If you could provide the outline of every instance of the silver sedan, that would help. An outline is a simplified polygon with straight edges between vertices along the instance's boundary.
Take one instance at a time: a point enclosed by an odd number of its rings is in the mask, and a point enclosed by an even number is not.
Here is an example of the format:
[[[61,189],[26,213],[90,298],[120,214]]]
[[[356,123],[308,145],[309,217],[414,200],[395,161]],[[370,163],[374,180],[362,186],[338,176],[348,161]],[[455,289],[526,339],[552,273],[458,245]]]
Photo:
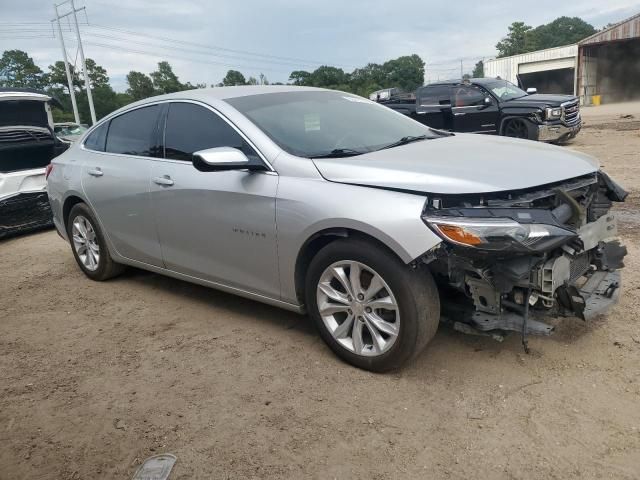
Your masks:
[[[271,86],[204,89],[154,97],[132,104],[104,118],[48,168],[48,191],[57,230],[69,243],[80,268],[91,280],[108,280],[129,265],[212,287],[310,315],[326,343],[341,357],[356,366],[376,371],[393,369],[421,352],[434,335],[442,317],[461,330],[493,334],[516,329],[524,334],[549,332],[534,315],[581,314],[571,299],[582,295],[587,302],[595,293],[560,290],[573,287],[578,278],[603,271],[595,286],[613,285],[625,251],[616,241],[603,198],[624,200],[623,190],[599,170],[594,159],[556,147],[523,141],[454,134],[433,130],[401,114],[352,94],[321,89]],[[594,262],[591,250],[609,244],[607,269]],[[602,310],[617,297],[617,287],[612,287],[594,309]],[[575,239],[590,238],[579,247]]]

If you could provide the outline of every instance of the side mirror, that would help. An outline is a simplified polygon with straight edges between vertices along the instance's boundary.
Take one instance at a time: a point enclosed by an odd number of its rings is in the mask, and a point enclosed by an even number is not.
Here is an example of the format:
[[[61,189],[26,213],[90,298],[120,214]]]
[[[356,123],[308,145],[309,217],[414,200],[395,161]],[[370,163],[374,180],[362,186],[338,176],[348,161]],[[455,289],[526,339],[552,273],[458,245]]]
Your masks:
[[[247,156],[238,149],[230,147],[217,147],[198,151],[193,153],[192,158],[193,165],[197,170],[205,172],[217,171],[240,170],[265,170],[264,166],[260,165],[252,164]]]
[[[537,92],[537,88],[531,87],[529,88],[527,88],[526,93],[529,94],[536,94]]]

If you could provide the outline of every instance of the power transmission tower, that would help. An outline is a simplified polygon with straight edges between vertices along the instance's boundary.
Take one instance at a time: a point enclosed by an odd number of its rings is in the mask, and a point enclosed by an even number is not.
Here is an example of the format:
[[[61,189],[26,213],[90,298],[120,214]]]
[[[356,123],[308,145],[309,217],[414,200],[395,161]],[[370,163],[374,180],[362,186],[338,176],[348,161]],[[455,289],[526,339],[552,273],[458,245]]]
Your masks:
[[[80,33],[77,16],[77,12],[86,8],[84,7],[76,9],[74,4],[74,0],[66,0],[58,4],[54,4],[54,8],[56,13],[56,20],[58,24],[58,31],[63,51],[66,72],[70,88],[72,101],[76,122],[79,123],[79,118],[69,69],[67,59],[66,51],[62,35],[62,31],[60,23],[60,19],[70,15],[73,15],[81,62],[82,72],[84,80],[91,117],[91,121],[92,125],[96,122],[96,118],[90,81],[87,72],[86,63]],[[71,3],[71,10],[63,15],[59,15],[58,8],[67,3]]]
[[[92,124],[96,124],[96,118],[90,82],[87,72],[86,63],[83,49],[81,39],[77,16],[77,11],[82,9],[76,9],[74,4],[74,0],[70,0],[75,24],[75,28],[78,41],[79,50],[82,66],[82,68],[90,111]]]
[[[74,88],[72,79],[69,67],[65,45],[60,22],[60,18],[58,11],[58,6],[54,3],[54,8],[56,17],[53,21],[57,22],[58,35],[59,37],[65,68],[72,105],[74,116],[75,122],[79,124],[80,120],[76,101]]]

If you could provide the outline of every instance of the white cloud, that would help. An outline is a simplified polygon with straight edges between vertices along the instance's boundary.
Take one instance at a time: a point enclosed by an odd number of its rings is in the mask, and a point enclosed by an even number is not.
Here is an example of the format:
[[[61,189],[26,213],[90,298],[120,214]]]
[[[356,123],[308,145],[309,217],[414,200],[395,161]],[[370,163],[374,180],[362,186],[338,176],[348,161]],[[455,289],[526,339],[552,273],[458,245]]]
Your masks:
[[[376,1],[312,0],[259,0],[175,1],[130,0],[117,5],[109,0],[86,0],[89,23],[120,28],[148,35],[161,36],[183,41],[279,56],[291,57],[345,66],[346,71],[373,61],[379,62],[402,55],[417,53],[427,62],[429,75],[445,76],[459,68],[458,59],[464,58],[465,70],[469,70],[477,58],[494,55],[496,42],[506,34],[508,25],[514,21],[522,21],[533,26],[550,21],[561,15],[581,17],[598,27],[617,21],[640,11],[640,3],[627,0],[560,2],[556,0],[539,0],[529,8],[511,0],[480,2],[476,0],[458,0],[454,2],[427,2],[416,0]],[[158,43],[150,38],[128,36],[130,43],[116,42],[127,49],[157,52],[153,54],[136,53],[95,45],[116,43],[113,38],[127,36],[118,31],[89,29],[112,39],[86,34],[85,53],[107,69],[115,88],[126,89],[125,76],[131,70],[151,72],[159,60],[168,59],[183,82],[217,84],[232,65],[247,75],[257,76],[262,71],[271,81],[286,81],[291,70],[312,68],[310,64],[280,64],[271,59],[235,55],[230,52],[209,50],[206,56],[183,50],[196,48],[175,43],[168,50],[130,42]],[[0,0],[0,50],[16,48],[28,51],[43,68],[61,58],[59,46],[54,38],[10,38],[5,22],[48,22],[53,15],[51,4],[40,0],[23,0],[2,6],[8,0]],[[70,32],[67,44],[76,56]]]

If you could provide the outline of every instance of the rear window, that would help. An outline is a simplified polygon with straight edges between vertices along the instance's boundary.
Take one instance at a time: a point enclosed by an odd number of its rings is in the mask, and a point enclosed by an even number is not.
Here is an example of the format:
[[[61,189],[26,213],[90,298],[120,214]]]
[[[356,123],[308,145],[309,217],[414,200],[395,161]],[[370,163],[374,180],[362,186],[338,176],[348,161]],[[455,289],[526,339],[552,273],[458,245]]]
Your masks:
[[[95,151],[104,152],[105,150],[105,146],[107,133],[109,122],[105,122],[99,126],[89,134],[87,138],[84,143],[85,148]]]
[[[120,115],[112,119],[108,130],[105,151],[109,153],[114,153],[141,156],[153,156],[155,149],[155,145],[154,138],[158,121],[158,115],[160,108],[157,104],[152,106],[139,108]]]
[[[417,105],[423,107],[438,107],[438,106],[450,104],[450,89],[448,85],[438,85],[434,86],[429,86],[421,88],[418,92],[417,99]]]

